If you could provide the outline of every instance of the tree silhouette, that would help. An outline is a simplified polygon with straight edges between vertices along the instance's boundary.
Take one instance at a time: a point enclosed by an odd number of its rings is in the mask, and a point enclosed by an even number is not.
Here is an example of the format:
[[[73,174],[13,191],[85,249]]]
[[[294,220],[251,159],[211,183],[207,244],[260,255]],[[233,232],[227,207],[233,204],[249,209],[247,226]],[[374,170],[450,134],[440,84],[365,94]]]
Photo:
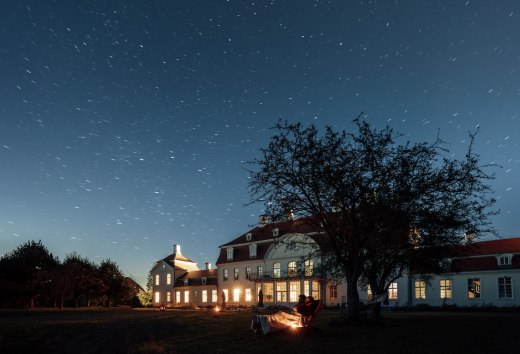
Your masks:
[[[472,152],[474,135],[470,134],[471,140],[465,160],[450,159],[442,141],[438,137],[434,143],[398,143],[399,136],[389,127],[379,130],[374,129],[366,122],[355,119],[356,132],[336,131],[327,126],[324,134],[320,136],[314,124],[305,128],[302,124],[278,123],[267,147],[261,150],[263,157],[253,161],[257,169],[250,172],[250,189],[253,202],[263,202],[267,215],[274,221],[286,219],[288,212],[312,225],[320,234],[314,237],[318,246],[314,248],[313,255],[322,262],[319,268],[326,271],[327,277],[340,279],[347,284],[347,311],[349,317],[357,317],[359,312],[358,281],[362,275],[376,293],[386,291],[391,281],[408,269],[412,261],[430,259],[432,264],[450,255],[450,250],[457,249],[464,237],[465,232],[473,232],[476,236],[492,230],[488,217],[494,213],[488,209],[494,203],[490,188],[485,182],[494,177],[483,172],[478,156]]]

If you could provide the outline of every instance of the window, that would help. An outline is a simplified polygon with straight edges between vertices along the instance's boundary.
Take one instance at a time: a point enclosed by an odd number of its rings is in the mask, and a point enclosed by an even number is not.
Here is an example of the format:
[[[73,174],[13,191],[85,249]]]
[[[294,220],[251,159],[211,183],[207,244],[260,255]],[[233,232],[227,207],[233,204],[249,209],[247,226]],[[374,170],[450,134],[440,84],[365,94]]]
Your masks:
[[[208,301],[208,295],[207,290],[202,290],[202,301],[203,303],[207,303]]]
[[[161,302],[160,301],[160,292],[155,292],[154,297],[154,301],[157,303]]]
[[[277,282],[276,285],[276,298],[277,302],[287,302],[287,284],[284,282]]]
[[[320,293],[319,282],[317,281],[312,281],[312,298],[313,296],[315,300],[319,300],[320,298]]]
[[[218,302],[218,294],[216,289],[213,289],[211,293],[211,301],[214,303]]]
[[[184,303],[189,303],[189,290],[185,290],[184,293]]]
[[[312,276],[313,274],[313,261],[311,260],[307,260],[304,262],[305,276]]]
[[[392,282],[389,287],[388,290],[388,299],[391,300],[398,300],[398,283],[396,282]]]
[[[262,279],[263,277],[263,266],[257,266],[257,275],[259,279]]]
[[[273,302],[274,298],[273,300],[274,288],[273,283],[264,283],[263,285],[264,291],[263,289],[264,297],[266,302]]]
[[[250,258],[255,258],[257,255],[257,245],[255,244],[251,244],[249,247],[249,252]]]
[[[277,237],[279,234],[279,230],[278,228],[274,228],[272,232],[273,236],[273,237]]]
[[[233,260],[233,248],[231,247],[232,248],[227,248],[227,260]]]
[[[205,277],[201,278],[201,281],[202,285],[206,285],[207,283],[207,279],[208,278]]]
[[[303,294],[307,296],[311,295],[310,294],[310,281],[304,281],[304,287]]]
[[[337,301],[338,296],[337,293],[337,285],[331,285],[330,288],[330,300],[333,301]]]
[[[246,236],[246,241],[251,241],[252,237],[252,233],[247,233]]]
[[[275,278],[279,278],[280,276],[280,263],[276,262],[278,263],[274,263],[273,268],[273,275]]]
[[[245,267],[245,276],[247,280],[250,280],[251,268],[252,267],[247,266],[249,267]]]
[[[373,295],[370,285],[368,285],[367,288],[367,300],[368,300],[372,299]]]
[[[297,272],[296,271],[296,262],[294,261],[292,261],[288,263],[288,275],[289,277],[293,277],[296,276]]]
[[[155,285],[160,285],[160,276],[161,275],[157,274],[155,276]]]
[[[234,280],[238,280],[239,278],[239,270],[238,268],[234,268]]]
[[[441,299],[452,299],[452,280],[450,279],[440,279],[440,295]]]
[[[502,256],[498,257],[498,265],[501,266],[507,266],[511,265],[511,260],[510,256]]]
[[[228,271],[229,270],[225,269],[223,271],[223,279],[224,281],[228,280]]]
[[[180,291],[176,291],[176,295],[175,293],[176,299],[176,303],[180,303],[181,301],[181,293]]]
[[[167,277],[166,284],[169,285],[171,284],[171,274],[169,273],[167,273]]]
[[[193,293],[193,300],[194,302],[198,302],[198,290],[194,290]]]
[[[234,290],[233,288],[233,301],[235,302],[239,302],[240,300],[240,294],[241,292],[239,288],[235,288]]]
[[[422,300],[426,299],[426,282],[424,281],[415,281],[415,298],[418,299]]]
[[[171,292],[167,292],[166,295],[166,300],[168,303],[171,302]]]
[[[503,277],[498,278],[498,284],[499,298],[502,299],[510,299],[513,297],[512,290],[512,278],[510,277],[505,276]]]
[[[245,291],[245,301],[247,302],[251,302],[252,300],[252,293],[251,288],[246,288]]]
[[[298,281],[291,281],[289,284],[289,301],[292,302],[297,302],[298,300],[298,294],[300,291],[300,282]]]
[[[481,296],[481,285],[480,278],[469,278],[467,284],[468,282],[468,298],[471,299],[479,299]]]
[[[184,286],[188,286],[189,284],[189,279],[184,279]]]

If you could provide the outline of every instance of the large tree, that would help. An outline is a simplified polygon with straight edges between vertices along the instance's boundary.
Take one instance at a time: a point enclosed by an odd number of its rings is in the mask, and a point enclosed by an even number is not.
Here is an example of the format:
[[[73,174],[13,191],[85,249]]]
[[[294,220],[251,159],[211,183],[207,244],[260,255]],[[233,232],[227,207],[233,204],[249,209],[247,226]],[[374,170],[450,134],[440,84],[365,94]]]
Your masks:
[[[21,300],[25,302],[24,305],[33,309],[36,300],[40,300],[45,301],[52,297],[52,273],[59,263],[58,258],[48,251],[41,241],[28,241],[9,253],[0,258],[0,277],[10,289],[10,293],[5,295],[13,300],[12,303],[16,303]]]
[[[253,161],[257,168],[251,171],[250,186],[252,201],[264,203],[267,215],[274,221],[284,219],[290,210],[295,217],[303,217],[320,232],[314,254],[321,259],[322,268],[327,270],[328,276],[341,279],[347,283],[348,316],[357,317],[359,309],[358,280],[363,276],[376,292],[385,292],[389,283],[409,267],[411,262],[427,259],[431,265],[451,255],[451,251],[459,248],[466,231],[478,236],[491,230],[489,217],[493,212],[488,209],[494,202],[487,181],[494,177],[485,173],[472,149],[473,134],[464,160],[450,158],[443,142],[438,138],[432,143],[398,143],[402,138],[389,127],[379,130],[372,128],[367,122],[355,119],[356,132],[336,131],[329,126],[321,136],[316,127],[279,122],[268,146],[261,150],[263,157]]]

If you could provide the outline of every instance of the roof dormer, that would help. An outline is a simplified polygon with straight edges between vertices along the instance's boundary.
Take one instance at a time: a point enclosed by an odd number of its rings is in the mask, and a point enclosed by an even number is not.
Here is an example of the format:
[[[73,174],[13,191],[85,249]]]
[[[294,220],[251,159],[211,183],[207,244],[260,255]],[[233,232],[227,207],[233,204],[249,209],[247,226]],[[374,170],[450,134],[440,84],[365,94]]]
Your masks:
[[[505,267],[505,268],[513,266],[512,265],[512,254],[501,254],[497,256],[496,255],[498,266],[501,267]]]
[[[250,232],[246,234],[246,241],[251,241],[252,239],[252,232],[251,234]]]

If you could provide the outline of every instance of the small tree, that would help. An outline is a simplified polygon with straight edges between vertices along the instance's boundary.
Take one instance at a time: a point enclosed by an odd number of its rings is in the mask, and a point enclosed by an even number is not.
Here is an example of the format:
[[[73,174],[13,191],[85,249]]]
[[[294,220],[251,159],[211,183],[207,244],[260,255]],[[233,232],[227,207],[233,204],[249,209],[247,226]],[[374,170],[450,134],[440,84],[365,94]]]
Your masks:
[[[153,281],[153,276],[151,270],[148,274],[147,278],[146,289],[144,290],[140,290],[137,295],[142,306],[146,307],[150,307],[152,305]]]
[[[254,161],[259,170],[251,171],[250,188],[253,202],[264,202],[266,212],[273,221],[284,219],[289,211],[297,217],[302,217],[318,231],[317,246],[312,253],[321,260],[321,266],[331,278],[341,279],[347,283],[347,312],[349,317],[358,317],[359,307],[358,281],[362,275],[376,292],[385,292],[390,282],[401,274],[420,253],[423,258],[438,260],[450,255],[449,250],[460,244],[465,231],[471,230],[477,235],[491,230],[488,216],[494,213],[487,210],[495,201],[490,197],[491,189],[484,182],[494,177],[484,173],[478,163],[479,159],[472,151],[473,134],[466,158],[461,161],[450,159],[443,154],[447,152],[439,138],[432,144],[425,143],[413,144],[408,142],[400,145],[395,141],[399,137],[388,127],[381,130],[372,129],[368,123],[355,119],[356,132],[335,131],[329,126],[322,137],[314,125],[305,128],[300,124],[278,123],[275,128],[277,132],[271,139],[267,148],[262,149],[263,157]]]

